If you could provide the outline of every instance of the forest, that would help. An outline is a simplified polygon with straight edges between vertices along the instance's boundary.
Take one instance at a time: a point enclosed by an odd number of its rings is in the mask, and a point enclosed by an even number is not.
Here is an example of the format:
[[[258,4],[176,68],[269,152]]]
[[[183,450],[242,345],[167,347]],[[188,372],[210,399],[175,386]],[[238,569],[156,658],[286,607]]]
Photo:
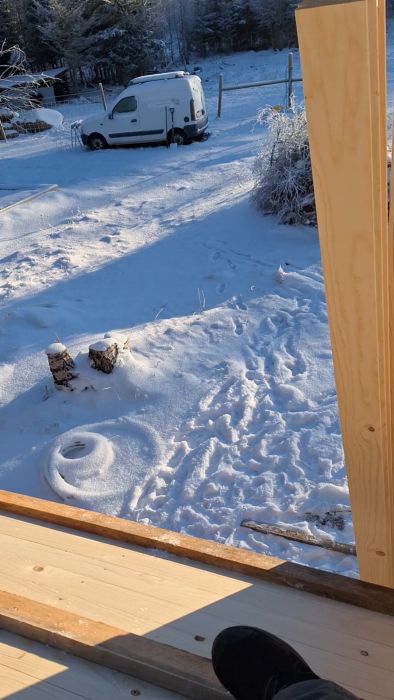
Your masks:
[[[132,76],[150,71],[161,71],[173,65],[187,65],[192,60],[215,53],[228,53],[246,50],[281,49],[296,45],[294,10],[296,3],[292,0],[0,0],[0,46],[18,46],[24,52],[26,70],[35,71],[64,66],[68,66],[73,85],[85,85],[99,81],[120,84],[127,82]]]

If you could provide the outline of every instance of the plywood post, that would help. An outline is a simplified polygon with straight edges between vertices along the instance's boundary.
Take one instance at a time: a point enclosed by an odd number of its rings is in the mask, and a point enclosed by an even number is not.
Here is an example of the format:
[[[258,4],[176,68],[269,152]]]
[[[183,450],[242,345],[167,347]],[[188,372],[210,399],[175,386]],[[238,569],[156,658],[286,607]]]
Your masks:
[[[387,210],[385,36],[384,0],[306,0],[296,12],[320,239],[340,418],[361,579],[394,588],[394,482],[392,408],[393,382],[390,350],[394,343],[390,340],[389,275],[389,248]]]

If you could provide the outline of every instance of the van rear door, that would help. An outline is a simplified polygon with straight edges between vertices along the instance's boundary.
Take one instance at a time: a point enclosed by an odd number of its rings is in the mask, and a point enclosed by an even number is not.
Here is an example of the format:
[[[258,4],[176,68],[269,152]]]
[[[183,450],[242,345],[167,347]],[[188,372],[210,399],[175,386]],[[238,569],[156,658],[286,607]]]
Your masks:
[[[194,110],[194,114],[192,114],[192,119],[194,115],[194,120],[197,121],[201,120],[204,116],[206,112],[204,96],[200,79],[197,77],[193,77],[190,81],[192,89],[192,95]]]

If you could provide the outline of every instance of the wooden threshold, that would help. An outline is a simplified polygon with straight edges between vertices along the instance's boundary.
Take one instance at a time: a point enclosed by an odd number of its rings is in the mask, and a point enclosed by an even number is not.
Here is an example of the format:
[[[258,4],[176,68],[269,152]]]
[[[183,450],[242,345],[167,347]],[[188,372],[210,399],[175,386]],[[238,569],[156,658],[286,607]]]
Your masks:
[[[0,490],[0,511],[7,512],[62,526],[84,532],[146,548],[160,550],[183,558],[251,576],[255,578],[286,586],[378,612],[394,616],[394,591],[385,587],[378,586],[316,569],[284,561],[280,559],[174,532],[66,505]]]

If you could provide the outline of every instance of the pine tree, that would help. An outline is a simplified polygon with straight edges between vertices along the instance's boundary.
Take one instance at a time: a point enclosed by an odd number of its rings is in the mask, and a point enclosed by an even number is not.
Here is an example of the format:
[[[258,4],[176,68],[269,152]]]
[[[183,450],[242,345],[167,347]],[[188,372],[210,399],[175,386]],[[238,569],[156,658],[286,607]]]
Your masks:
[[[53,65],[56,61],[56,53],[47,43],[42,41],[42,34],[40,30],[40,20],[45,11],[48,10],[48,0],[26,0],[26,27],[24,33],[24,49],[28,57],[30,64],[34,70],[41,71]]]
[[[263,2],[258,1],[255,6],[257,17],[257,25],[261,40],[261,48],[267,48],[282,49],[286,46],[291,46],[296,44],[296,34],[294,13],[296,5],[293,0],[264,0]]]
[[[24,42],[24,28],[25,24],[24,19],[24,0],[0,0],[0,42],[5,40],[8,46],[13,45],[18,45],[23,46]]]
[[[200,2],[195,33],[195,47],[203,56],[210,53],[232,50],[232,0],[203,0]]]
[[[112,11],[113,24],[102,36],[103,42],[101,46],[101,52],[103,59],[109,61],[114,65],[119,81],[127,84],[130,79],[139,73],[144,73],[160,67],[164,56],[164,44],[161,40],[158,28],[160,18],[156,11],[158,3],[151,0],[103,0]]]
[[[70,74],[73,93],[78,91],[78,72],[82,66],[87,65],[93,60],[92,48],[97,38],[101,17],[98,17],[96,12],[92,13],[90,0],[46,0],[45,4],[41,4],[38,13],[40,22],[39,31],[44,42],[58,62],[62,63],[68,67]]]
[[[232,10],[232,15],[231,26],[233,38],[233,42],[234,50],[240,51],[254,48],[254,43],[257,38],[256,33],[257,19],[249,1],[247,0],[234,0]]]

